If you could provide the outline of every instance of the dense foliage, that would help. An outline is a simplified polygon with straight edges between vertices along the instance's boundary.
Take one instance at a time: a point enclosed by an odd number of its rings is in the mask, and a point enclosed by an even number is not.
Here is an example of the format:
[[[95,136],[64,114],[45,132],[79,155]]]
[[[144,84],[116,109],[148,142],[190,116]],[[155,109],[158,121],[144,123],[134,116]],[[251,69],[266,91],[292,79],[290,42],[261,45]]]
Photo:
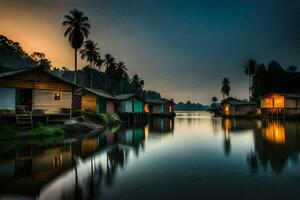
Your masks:
[[[296,94],[300,92],[300,73],[295,71],[298,69],[294,66],[288,68],[288,70],[283,69],[280,64],[276,61],[271,61],[266,68],[265,64],[260,64],[256,69],[253,77],[251,90],[252,96],[252,100],[256,100],[260,97],[268,93],[273,91],[275,92],[296,93]]]

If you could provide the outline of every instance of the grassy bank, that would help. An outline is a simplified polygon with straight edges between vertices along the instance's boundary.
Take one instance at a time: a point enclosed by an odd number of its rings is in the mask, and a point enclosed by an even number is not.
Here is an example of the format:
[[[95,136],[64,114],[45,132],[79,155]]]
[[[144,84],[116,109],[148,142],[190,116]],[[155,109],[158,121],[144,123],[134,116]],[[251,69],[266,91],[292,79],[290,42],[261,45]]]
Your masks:
[[[6,140],[25,139],[32,139],[53,138],[60,137],[64,136],[65,132],[63,125],[55,125],[45,126],[41,123],[37,123],[34,127],[33,129],[23,130],[19,130],[15,125],[11,124],[1,124],[0,127],[0,140]]]
[[[117,125],[122,123],[122,122],[119,117],[116,113],[95,113],[80,111],[76,111],[73,115],[82,117],[85,121],[93,123],[102,125],[104,127],[109,127]]]

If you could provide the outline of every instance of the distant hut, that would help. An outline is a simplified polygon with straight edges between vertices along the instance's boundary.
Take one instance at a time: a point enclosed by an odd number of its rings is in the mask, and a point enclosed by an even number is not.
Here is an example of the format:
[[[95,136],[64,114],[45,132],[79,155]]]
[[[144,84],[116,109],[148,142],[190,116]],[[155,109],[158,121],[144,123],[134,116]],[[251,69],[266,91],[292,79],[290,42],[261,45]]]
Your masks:
[[[123,95],[119,95],[115,96],[116,104],[116,111],[119,113],[143,113],[144,111],[144,104],[145,102],[143,98],[137,95],[133,94],[121,94]]]
[[[145,112],[149,113],[158,114],[173,114],[174,112],[174,105],[175,105],[174,101],[163,98],[159,99],[147,100],[144,107]]]
[[[222,114],[227,117],[236,117],[249,116],[257,113],[257,106],[255,102],[253,102],[245,100],[241,100],[230,97],[228,97],[228,98],[222,101],[221,104],[222,110]]]
[[[72,92],[76,86],[74,84],[67,81],[54,75],[40,67],[33,68],[29,68],[17,70],[0,74],[0,92],[1,96],[0,101],[0,115],[14,115],[18,112],[27,112],[32,113],[33,116],[56,115],[70,115],[72,106]]]
[[[260,98],[260,102],[261,114],[264,117],[268,116],[272,117],[277,116],[295,116],[300,115],[300,95],[294,94],[282,93],[272,92],[270,93],[265,95]]]
[[[115,112],[115,97],[103,91],[94,89],[86,88],[81,88],[77,90],[76,90],[74,94],[76,96],[80,96],[80,104],[79,102],[80,107],[76,109],[78,109],[84,111],[86,111],[98,113],[111,113]]]

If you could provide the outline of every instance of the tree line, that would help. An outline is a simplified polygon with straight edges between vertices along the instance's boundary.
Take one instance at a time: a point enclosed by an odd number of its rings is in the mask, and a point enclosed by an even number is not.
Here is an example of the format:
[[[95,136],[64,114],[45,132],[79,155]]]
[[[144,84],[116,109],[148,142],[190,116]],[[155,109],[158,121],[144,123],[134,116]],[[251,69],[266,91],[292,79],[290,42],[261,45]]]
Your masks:
[[[273,60],[266,65],[263,63],[259,64],[256,60],[252,59],[248,59],[245,63],[242,67],[243,67],[244,74],[248,76],[249,88],[249,95],[248,99],[252,101],[258,102],[259,98],[264,95],[270,92],[275,92],[292,93],[296,94],[300,92],[300,72],[297,72],[297,67],[293,65],[288,66],[287,68],[283,68],[278,61]],[[224,100],[226,96],[229,97],[231,88],[230,87],[230,79],[226,77],[222,79],[221,92]],[[212,99],[212,102],[215,103],[219,100],[215,95]]]
[[[70,44],[74,50],[74,67],[75,71],[70,71],[65,68],[64,69],[63,77],[69,80],[73,80],[77,84],[94,89],[99,89],[112,94],[134,93],[145,97],[146,98],[160,98],[160,94],[154,91],[144,91],[144,81],[137,74],[130,78],[127,72],[127,67],[124,62],[120,61],[118,63],[113,56],[109,54],[101,54],[100,49],[97,43],[89,39],[88,38],[91,26],[90,26],[88,17],[84,15],[84,13],[76,9],[72,9],[68,14],[64,16],[64,20],[62,24],[66,29],[64,35],[69,40]],[[78,50],[80,55],[81,59],[86,60],[88,64],[78,71],[77,68],[77,58]],[[103,72],[102,68],[106,68]]]

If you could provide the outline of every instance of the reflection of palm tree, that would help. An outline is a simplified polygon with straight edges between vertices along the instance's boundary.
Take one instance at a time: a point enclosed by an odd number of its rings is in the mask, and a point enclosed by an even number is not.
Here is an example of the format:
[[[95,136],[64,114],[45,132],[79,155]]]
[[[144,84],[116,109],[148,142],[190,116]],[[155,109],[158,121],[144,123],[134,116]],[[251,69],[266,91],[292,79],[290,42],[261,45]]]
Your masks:
[[[258,169],[258,162],[257,155],[255,154],[256,153],[251,151],[250,154],[247,155],[247,162],[250,168],[252,173],[257,173]]]
[[[67,28],[64,34],[65,37],[68,36],[68,39],[71,44],[72,47],[75,51],[75,71],[74,82],[77,83],[77,51],[83,44],[84,38],[89,36],[89,32],[90,26],[88,20],[88,18],[80,11],[76,9],[74,9],[69,11],[69,15],[64,15],[65,21],[63,21],[63,26],[66,26]]]
[[[229,96],[230,88],[229,83],[230,85],[230,83],[229,79],[225,77],[222,81],[221,93],[223,94],[223,99],[225,98],[225,94],[227,96]]]
[[[230,136],[226,134],[225,133],[224,144],[224,152],[226,156],[230,155],[231,149],[231,145]]]
[[[90,66],[90,88],[94,87],[93,86],[93,66],[98,57],[99,53],[98,54],[99,48],[97,47],[97,43],[94,42],[90,40],[87,41],[85,41],[84,46],[84,48],[80,50],[81,57],[82,59],[86,59],[89,62]]]
[[[244,69],[245,74],[249,76],[249,102],[250,100],[251,84],[251,78],[255,73],[257,66],[257,64],[255,60],[251,59],[249,59],[245,64],[243,67]]]

